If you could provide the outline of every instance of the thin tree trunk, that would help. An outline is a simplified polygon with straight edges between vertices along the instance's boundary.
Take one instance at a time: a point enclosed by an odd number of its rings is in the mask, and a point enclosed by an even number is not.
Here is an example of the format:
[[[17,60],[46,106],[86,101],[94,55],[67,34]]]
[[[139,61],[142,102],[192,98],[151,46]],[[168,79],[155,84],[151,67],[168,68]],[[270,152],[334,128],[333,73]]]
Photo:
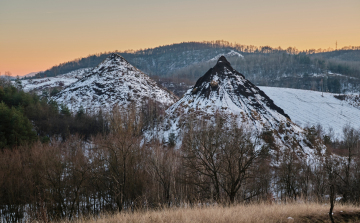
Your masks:
[[[334,189],[334,185],[330,185],[330,207],[329,216],[332,223],[336,223],[334,221],[333,215],[334,201],[335,200],[334,198],[335,194]]]

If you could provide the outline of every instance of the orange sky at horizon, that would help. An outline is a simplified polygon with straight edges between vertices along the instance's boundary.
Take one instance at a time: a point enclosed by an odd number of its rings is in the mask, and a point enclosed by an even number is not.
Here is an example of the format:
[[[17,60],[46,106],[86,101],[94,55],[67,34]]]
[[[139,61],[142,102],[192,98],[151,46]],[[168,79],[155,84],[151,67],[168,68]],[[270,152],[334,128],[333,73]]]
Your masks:
[[[247,45],[280,47],[285,48],[290,46],[301,49],[335,48],[335,42],[338,41],[338,48],[351,45],[360,46],[360,0],[304,0],[300,1],[290,0],[225,0],[221,1],[209,0],[155,0],[151,1],[141,0],[126,1],[106,0],[55,0],[51,1],[39,0],[0,0],[0,72],[10,71],[14,76],[45,70],[57,64],[97,53],[108,51],[148,48],[180,42],[222,40]]]

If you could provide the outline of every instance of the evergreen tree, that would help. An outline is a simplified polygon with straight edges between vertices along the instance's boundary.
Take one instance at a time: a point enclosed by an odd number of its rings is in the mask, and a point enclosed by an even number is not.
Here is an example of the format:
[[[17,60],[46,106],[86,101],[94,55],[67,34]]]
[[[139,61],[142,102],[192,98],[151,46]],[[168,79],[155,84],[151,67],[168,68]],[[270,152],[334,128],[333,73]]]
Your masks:
[[[33,142],[37,139],[36,133],[33,129],[31,122],[25,117],[24,117],[22,113],[13,107],[9,108],[4,102],[1,102],[0,105],[0,149],[4,149],[5,147],[9,147],[18,146],[28,142]]]

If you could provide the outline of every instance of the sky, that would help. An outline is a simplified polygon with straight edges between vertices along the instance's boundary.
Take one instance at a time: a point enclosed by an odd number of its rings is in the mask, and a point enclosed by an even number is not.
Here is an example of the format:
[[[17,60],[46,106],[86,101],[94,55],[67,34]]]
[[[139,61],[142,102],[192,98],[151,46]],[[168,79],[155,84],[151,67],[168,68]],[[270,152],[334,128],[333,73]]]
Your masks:
[[[222,40],[247,45],[280,47],[285,48],[290,46],[300,49],[335,48],[335,42],[338,41],[338,48],[351,45],[360,47],[360,0],[220,0],[40,0],[0,0],[0,72],[10,71],[13,76],[26,74],[45,70],[55,65],[92,54],[108,51],[150,48],[179,42]]]

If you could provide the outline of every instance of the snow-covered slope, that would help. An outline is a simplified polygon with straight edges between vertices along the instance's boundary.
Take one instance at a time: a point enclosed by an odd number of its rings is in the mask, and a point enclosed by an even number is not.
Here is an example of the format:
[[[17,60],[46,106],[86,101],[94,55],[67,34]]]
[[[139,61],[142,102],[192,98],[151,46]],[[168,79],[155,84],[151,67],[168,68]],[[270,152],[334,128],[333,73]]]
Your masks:
[[[197,81],[194,87],[187,92],[181,99],[166,111],[170,114],[176,112],[180,109],[185,113],[192,111],[198,111],[205,112],[209,114],[214,113],[219,110],[225,112],[232,113],[244,116],[248,119],[257,123],[255,124],[264,123],[261,125],[257,125],[257,130],[261,130],[263,126],[272,127],[281,122],[287,122],[288,117],[283,110],[274,104],[272,100],[259,89],[249,81],[245,79],[243,75],[234,70],[224,56],[221,56],[216,65]],[[261,122],[254,121],[259,118]],[[253,117],[258,116],[254,113],[258,113],[259,117]]]
[[[39,94],[40,94],[45,90],[56,87],[65,87],[77,81],[82,78],[85,74],[91,70],[93,68],[85,68],[77,70],[65,74],[59,75],[55,77],[48,77],[44,78],[34,79],[21,80],[21,83],[25,92],[34,91]]]
[[[177,100],[176,96],[166,90],[161,88],[150,78],[125,60],[124,58],[117,54],[111,54],[110,56],[91,71],[87,73],[85,77],[67,87],[52,98],[59,103],[67,105],[72,111],[78,111],[81,106],[90,111],[96,111],[100,109],[105,111],[109,111],[116,106],[126,106],[133,102],[139,105],[149,99],[151,99],[163,105],[168,106],[172,104]]]
[[[350,100],[340,100],[334,97],[337,94],[327,93],[323,93],[315,91],[303,90],[286,88],[266,87],[258,87],[262,90],[279,106],[289,115],[292,121],[303,127],[320,124],[328,131],[331,127],[336,137],[342,137],[342,130],[345,125],[349,125],[359,129],[360,125],[360,109]]]
[[[93,68],[81,68],[83,69],[79,69],[68,73],[62,74],[56,77],[69,78],[75,78],[79,80],[80,79],[81,79],[89,73]]]
[[[217,64],[198,80],[194,86],[177,102],[166,111],[167,114],[162,131],[164,140],[171,137],[175,137],[178,143],[182,143],[183,130],[184,122],[188,122],[187,117],[191,114],[195,114],[198,118],[206,116],[212,118],[216,113],[229,114],[237,116],[237,121],[241,126],[258,135],[270,131],[274,138],[274,142],[278,148],[297,148],[299,153],[311,159],[316,152],[308,141],[304,130],[292,122],[287,114],[279,107],[262,91],[248,80],[241,74],[232,68],[229,63],[223,55],[217,62]],[[263,145],[264,141],[261,141],[259,146]]]
[[[238,57],[243,59],[244,57],[244,56],[237,52],[233,50],[229,51],[231,52],[220,54],[209,60],[209,62],[212,61],[217,61],[221,56],[228,57]]]

